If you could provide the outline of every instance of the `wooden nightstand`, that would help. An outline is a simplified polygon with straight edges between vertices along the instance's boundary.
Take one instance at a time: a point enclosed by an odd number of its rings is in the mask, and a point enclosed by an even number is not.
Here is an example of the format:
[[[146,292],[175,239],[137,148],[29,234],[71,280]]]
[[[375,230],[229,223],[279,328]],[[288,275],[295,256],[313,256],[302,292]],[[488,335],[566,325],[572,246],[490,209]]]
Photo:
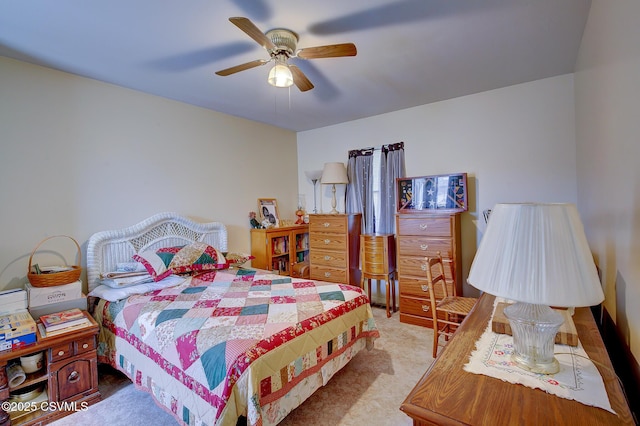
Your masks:
[[[3,404],[0,410],[0,426],[9,425],[37,425],[44,424],[73,413],[99,401],[96,342],[99,326],[88,313],[84,312],[92,324],[88,327],[52,337],[42,339],[38,333],[36,344],[21,349],[0,353],[0,400]],[[34,373],[27,374],[27,378],[23,383],[13,388],[9,388],[6,370],[7,365],[21,356],[31,355],[39,352],[44,352],[44,365],[42,369]],[[33,406],[46,408],[27,411],[18,411],[16,407],[8,405],[11,396],[15,391],[42,384],[47,393],[47,398],[42,400],[48,404],[37,402]],[[8,412],[4,409],[15,408]],[[37,397],[34,402],[42,399]]]

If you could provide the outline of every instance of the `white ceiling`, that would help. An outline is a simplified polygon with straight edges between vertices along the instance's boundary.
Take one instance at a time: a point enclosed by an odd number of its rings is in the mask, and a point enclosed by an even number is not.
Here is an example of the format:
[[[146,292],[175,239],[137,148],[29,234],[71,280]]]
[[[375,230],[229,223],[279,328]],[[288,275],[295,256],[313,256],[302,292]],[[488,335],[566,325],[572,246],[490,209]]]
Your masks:
[[[0,55],[14,58],[129,88],[296,131],[303,131],[447,99],[572,72],[589,10],[591,0],[88,0],[1,0],[0,5]],[[234,16],[245,16],[264,32],[272,28],[285,27],[299,33],[299,48],[347,42],[356,43],[358,56],[309,60],[293,59],[316,87],[303,94],[294,85],[290,89],[274,88],[265,81],[271,64],[224,77],[214,75],[215,71],[258,59],[269,59],[268,52],[227,20]]]

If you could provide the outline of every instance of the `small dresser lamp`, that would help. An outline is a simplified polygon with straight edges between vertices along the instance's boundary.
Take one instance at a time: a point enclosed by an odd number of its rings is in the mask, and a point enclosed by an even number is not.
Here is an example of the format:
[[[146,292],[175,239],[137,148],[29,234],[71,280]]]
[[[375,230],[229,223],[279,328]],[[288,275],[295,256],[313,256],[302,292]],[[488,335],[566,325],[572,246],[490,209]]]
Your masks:
[[[322,176],[322,170],[314,170],[312,171],[305,171],[305,173],[306,177],[312,181],[314,189],[314,205],[313,214],[317,213],[316,202],[316,183]]]
[[[348,182],[347,172],[344,163],[338,162],[332,162],[330,163],[325,163],[322,174],[321,183],[324,184],[332,184],[332,207],[331,214],[337,214],[338,212],[336,208],[336,189],[335,184],[347,184]]]
[[[486,230],[472,264],[468,279],[469,284],[486,293],[517,301],[503,310],[512,328],[514,347],[511,360],[520,368],[540,374],[556,374],[559,370],[559,363],[554,357],[554,344],[555,336],[563,321],[562,316],[549,307],[577,307],[597,305],[605,299],[597,272],[577,209],[574,204],[547,204],[525,203],[521,204],[498,204],[492,209]]]

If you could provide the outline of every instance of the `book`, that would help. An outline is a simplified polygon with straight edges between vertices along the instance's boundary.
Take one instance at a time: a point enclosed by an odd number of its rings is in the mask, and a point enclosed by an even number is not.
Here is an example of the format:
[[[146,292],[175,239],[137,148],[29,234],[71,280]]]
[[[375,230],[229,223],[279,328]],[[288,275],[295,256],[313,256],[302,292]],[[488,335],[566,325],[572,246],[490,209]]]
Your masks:
[[[43,315],[40,319],[46,331],[51,332],[73,326],[84,323],[88,320],[82,310],[75,308],[55,313]]]
[[[46,338],[51,337],[85,328],[91,325],[91,322],[85,318],[85,322],[68,327],[53,331],[46,332],[44,325],[40,321],[36,324],[41,338]]]

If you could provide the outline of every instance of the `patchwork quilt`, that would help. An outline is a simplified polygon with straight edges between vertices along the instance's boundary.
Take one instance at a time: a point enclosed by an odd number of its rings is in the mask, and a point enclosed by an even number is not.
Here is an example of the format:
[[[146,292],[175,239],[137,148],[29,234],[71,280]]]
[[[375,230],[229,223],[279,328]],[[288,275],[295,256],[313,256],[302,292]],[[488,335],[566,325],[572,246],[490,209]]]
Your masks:
[[[291,278],[248,269],[226,269],[204,273],[190,278],[180,285],[110,303],[102,302],[95,315],[103,325],[98,349],[100,362],[107,362],[127,374],[137,386],[152,393],[158,403],[184,425],[235,425],[239,416],[245,415],[250,425],[275,424],[313,392],[316,381],[320,387],[359,350],[379,336],[367,297],[359,288],[348,285]],[[297,390],[305,394],[295,396]]]

